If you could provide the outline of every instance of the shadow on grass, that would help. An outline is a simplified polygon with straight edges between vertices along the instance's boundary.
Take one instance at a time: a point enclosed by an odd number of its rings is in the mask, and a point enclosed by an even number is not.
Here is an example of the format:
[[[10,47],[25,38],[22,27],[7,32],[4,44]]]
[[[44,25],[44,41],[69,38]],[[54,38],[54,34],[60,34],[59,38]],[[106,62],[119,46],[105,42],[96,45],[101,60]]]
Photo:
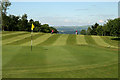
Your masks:
[[[120,41],[120,38],[111,38],[111,40],[113,40]]]

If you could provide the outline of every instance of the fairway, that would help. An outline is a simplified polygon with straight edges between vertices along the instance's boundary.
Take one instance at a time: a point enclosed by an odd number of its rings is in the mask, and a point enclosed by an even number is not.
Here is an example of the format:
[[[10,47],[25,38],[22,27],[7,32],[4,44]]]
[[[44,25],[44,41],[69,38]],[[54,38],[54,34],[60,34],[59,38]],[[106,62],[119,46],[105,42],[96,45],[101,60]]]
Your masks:
[[[3,55],[2,53],[3,64],[2,62],[3,70],[3,78],[118,78],[118,47],[117,45],[118,41],[112,40],[110,39],[115,37],[101,36],[93,36],[66,34],[57,34],[37,33],[32,33],[33,37],[32,43],[33,41],[33,48],[31,52],[31,37],[29,32],[3,32],[2,47]]]

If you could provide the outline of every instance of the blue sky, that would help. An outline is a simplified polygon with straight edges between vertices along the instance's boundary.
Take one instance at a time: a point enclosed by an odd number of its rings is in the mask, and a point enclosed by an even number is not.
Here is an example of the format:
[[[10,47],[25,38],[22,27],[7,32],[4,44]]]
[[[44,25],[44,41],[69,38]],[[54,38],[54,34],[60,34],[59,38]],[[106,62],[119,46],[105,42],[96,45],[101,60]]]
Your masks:
[[[120,0],[11,0],[9,1],[16,2],[118,2]]]
[[[12,14],[20,16],[24,14],[25,12],[28,16],[28,19],[33,19],[39,21],[43,24],[47,23],[48,24],[51,26],[75,26],[90,25],[96,23],[94,22],[98,22],[100,24],[104,24],[107,19],[113,19],[118,17],[118,3],[116,2],[12,2],[12,4],[9,10],[8,9],[8,14]]]

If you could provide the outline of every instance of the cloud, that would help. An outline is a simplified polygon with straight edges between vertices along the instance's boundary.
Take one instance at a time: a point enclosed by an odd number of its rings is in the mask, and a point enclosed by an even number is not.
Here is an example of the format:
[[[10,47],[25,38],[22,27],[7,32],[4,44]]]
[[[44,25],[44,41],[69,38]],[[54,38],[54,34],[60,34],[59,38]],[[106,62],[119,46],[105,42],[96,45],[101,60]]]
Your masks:
[[[66,19],[64,19],[64,22],[69,23],[67,22],[72,22],[70,20]]]
[[[99,17],[97,16],[102,17],[115,17],[117,15],[111,14],[99,14],[95,15],[90,15],[88,16],[95,17]]]
[[[103,20],[99,20],[100,24],[101,23],[105,22]]]

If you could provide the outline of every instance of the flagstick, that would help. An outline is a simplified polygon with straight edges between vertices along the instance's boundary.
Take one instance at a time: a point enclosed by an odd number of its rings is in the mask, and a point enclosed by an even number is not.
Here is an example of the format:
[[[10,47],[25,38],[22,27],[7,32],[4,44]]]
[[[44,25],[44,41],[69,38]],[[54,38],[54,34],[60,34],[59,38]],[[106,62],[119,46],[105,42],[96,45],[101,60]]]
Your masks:
[[[32,50],[32,37],[33,29],[31,32],[31,52]]]

